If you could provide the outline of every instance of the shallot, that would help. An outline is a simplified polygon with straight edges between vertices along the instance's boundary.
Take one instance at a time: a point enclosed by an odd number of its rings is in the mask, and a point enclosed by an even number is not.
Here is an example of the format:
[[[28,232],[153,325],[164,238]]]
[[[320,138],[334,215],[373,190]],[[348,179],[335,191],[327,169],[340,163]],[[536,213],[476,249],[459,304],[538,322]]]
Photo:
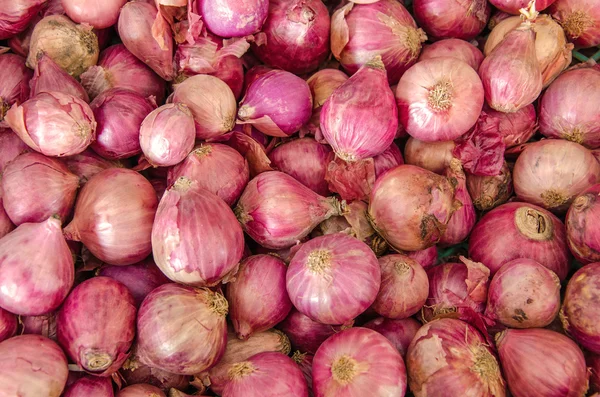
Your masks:
[[[32,77],[32,71],[25,66],[25,59],[15,54],[0,54],[0,68],[3,72],[3,79],[0,85],[0,126],[2,126],[6,113],[15,102],[21,103],[25,101],[29,98],[29,92],[28,88]],[[12,4],[12,1],[8,1],[7,4]]]
[[[3,0],[0,6],[0,40],[5,40],[25,30],[36,16],[39,11],[46,5],[47,0],[21,0],[17,1],[11,0]]]
[[[243,37],[258,32],[261,28],[267,17],[268,11],[270,7],[268,0],[200,0],[198,3],[202,19],[209,31],[221,37]]]
[[[87,93],[79,82],[75,78],[71,76],[58,65],[46,54],[42,54],[36,65],[34,75],[30,82],[30,96],[34,97],[39,93],[45,91],[57,91],[72,95],[89,103],[89,98]]]

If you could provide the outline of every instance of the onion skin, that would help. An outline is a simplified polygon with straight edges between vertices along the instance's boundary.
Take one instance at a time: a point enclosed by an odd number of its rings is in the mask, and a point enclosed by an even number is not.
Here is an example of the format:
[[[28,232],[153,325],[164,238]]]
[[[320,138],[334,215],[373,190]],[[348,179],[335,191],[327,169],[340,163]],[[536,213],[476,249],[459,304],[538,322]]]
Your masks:
[[[454,38],[466,40],[472,40],[483,31],[491,14],[491,8],[486,0],[476,0],[467,2],[451,1],[425,0],[415,0],[413,4],[415,17],[419,26],[422,26],[430,38],[443,39],[450,38]]]
[[[570,250],[577,259],[584,264],[600,261],[600,236],[597,235],[596,219],[599,206],[598,198],[600,194],[600,185],[595,185],[585,191],[575,199],[567,214],[565,222],[568,242]]]
[[[1,3],[0,8],[2,11],[0,14],[0,40],[8,39],[17,34],[25,30],[30,24],[37,14],[45,5],[47,0],[23,0],[19,1],[5,0]]]
[[[292,356],[292,360],[296,363],[302,372],[306,381],[308,388],[308,393],[309,397],[313,397],[312,384],[312,365],[314,357],[312,354],[306,353],[302,353],[299,351],[295,351]]]
[[[68,17],[77,23],[86,23],[91,25],[97,29],[102,29],[107,28],[115,24],[118,20],[120,9],[128,0],[112,0],[108,1],[88,0],[62,0],[61,2]]]
[[[26,152],[30,151],[28,146],[10,129],[4,129],[0,127],[0,174],[2,174],[5,167],[10,162],[19,155]]]
[[[310,77],[307,80],[313,99],[313,112],[308,124],[302,127],[301,134],[306,133],[317,136],[321,135],[320,126],[320,116],[322,109],[322,107],[325,102],[338,87],[348,80],[348,76],[343,72],[337,69],[324,68],[316,72]]]
[[[513,192],[513,186],[511,173],[506,162],[505,162],[498,176],[480,176],[467,173],[467,188],[474,205],[478,210],[483,211],[490,210],[508,201]]]
[[[453,156],[452,154],[455,144],[453,141],[442,141],[426,142],[410,137],[405,146],[404,156],[405,164],[414,165],[438,174],[442,174],[449,165]]]
[[[137,353],[142,363],[176,374],[192,375],[203,371],[218,363],[224,352],[227,340],[226,316],[228,309],[227,301],[220,292],[214,292],[208,289],[200,289],[169,283],[156,288],[146,298],[139,309],[137,325]],[[194,350],[189,348],[195,346]]]
[[[559,333],[544,329],[526,329],[522,330],[508,329],[496,336],[496,344],[499,356],[510,391],[514,397],[537,396],[553,396],[560,395],[568,397],[584,396],[588,388],[588,374],[583,354],[577,345],[567,337]]]
[[[469,241],[469,256],[475,261],[485,264],[490,269],[492,276],[506,263],[515,259],[526,258],[534,260],[551,270],[563,281],[568,274],[570,258],[566,242],[566,232],[563,224],[556,216],[541,208],[530,204],[514,202],[505,204],[484,215],[476,225],[471,234]]]
[[[104,378],[87,376],[82,378],[81,378],[76,381],[66,389],[63,395],[65,397],[86,397],[90,396],[101,397],[114,397],[112,382],[110,378]]]
[[[425,45],[422,50],[419,58],[419,62],[429,59],[444,57],[453,57],[466,63],[476,71],[478,70],[484,58],[482,52],[474,45],[467,41],[456,38],[449,38],[447,39],[441,40],[429,45]]]
[[[0,57],[0,67],[4,75],[2,83],[0,86],[0,126],[3,126],[3,121],[6,113],[15,102],[21,103],[26,101],[29,97],[29,92],[28,88],[32,74],[31,70],[26,67],[24,58],[14,54],[2,54]],[[6,5],[14,3],[6,1]]]
[[[596,391],[600,390],[600,356],[593,354],[586,354],[586,362],[589,369],[590,367],[590,387],[591,391]],[[593,395],[597,397],[597,394]]]
[[[552,17],[560,23],[569,39],[577,48],[587,48],[597,46],[600,42],[600,33],[598,30],[598,24],[600,20],[600,10],[596,1],[584,0],[556,0],[548,10]]]
[[[16,334],[18,322],[17,321],[17,316],[1,308],[0,309],[0,342],[1,342],[12,337]]]
[[[363,327],[376,331],[386,337],[395,347],[404,359],[406,355],[408,348],[416,333],[420,329],[421,325],[417,320],[410,318],[395,320],[387,319],[383,317],[379,317],[364,324]]]
[[[323,342],[340,329],[330,325],[323,324],[313,320],[309,317],[300,312],[293,307],[288,316],[277,327],[289,337],[292,347],[296,350],[304,351],[312,354],[316,353],[317,349]]]
[[[56,343],[44,337],[36,335],[22,335],[11,338],[0,343],[0,382],[3,386],[2,392],[7,396],[39,397],[37,396],[59,397],[64,389],[68,375],[67,361],[63,352]]]
[[[166,397],[162,390],[154,386],[146,384],[137,384],[126,387],[117,393],[116,397]]]
[[[537,119],[535,108],[532,104],[524,107],[518,111],[513,113],[507,113],[499,112],[490,108],[486,103],[480,115],[477,123],[480,133],[499,133],[503,137],[506,148],[510,148],[527,142],[534,135],[538,128]]]
[[[125,362],[119,371],[119,375],[123,377],[124,381],[129,385],[140,384],[149,384],[157,387],[163,390],[167,390],[170,388],[175,388],[186,389],[190,384],[190,376],[173,374],[154,367],[149,366],[141,363],[136,355],[135,346],[133,352]]]
[[[41,57],[37,62],[34,75],[30,82],[31,91],[29,96],[33,97],[40,92],[47,91],[57,91],[72,95],[86,102],[89,102],[88,94],[78,81],[63,70],[46,54],[42,53]]]
[[[269,0],[250,1],[246,0],[237,1],[229,0],[200,0],[198,4],[202,19],[208,29],[213,33],[222,37],[243,37],[255,33],[260,30],[267,17],[269,6]]]
[[[477,218],[474,205],[467,189],[465,174],[459,161],[455,159],[453,159],[446,171],[445,176],[449,178],[452,182],[456,181],[455,194],[455,198],[463,205],[454,212],[447,225],[447,229],[439,240],[440,245],[454,245],[459,243],[466,239],[475,225]]]

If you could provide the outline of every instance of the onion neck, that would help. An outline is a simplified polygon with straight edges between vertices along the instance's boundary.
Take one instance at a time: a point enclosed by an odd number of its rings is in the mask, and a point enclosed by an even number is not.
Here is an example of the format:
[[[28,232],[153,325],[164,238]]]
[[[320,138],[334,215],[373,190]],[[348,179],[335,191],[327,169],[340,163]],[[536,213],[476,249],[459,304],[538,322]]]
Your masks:
[[[331,197],[326,198],[327,202],[332,209],[333,213],[329,216],[341,216],[345,215],[349,213],[349,210],[345,200],[340,201],[336,197]]]
[[[243,226],[244,226],[249,222],[253,220],[253,217],[245,211],[241,203],[237,203],[239,204],[234,208],[234,213],[239,223]]]
[[[595,200],[595,195],[593,194],[587,194],[578,197],[574,200],[571,206],[571,209],[575,211],[580,212],[586,211]]]
[[[284,354],[288,356],[291,351],[291,343],[287,335],[279,330],[273,328],[272,332],[273,332],[279,336],[279,342],[281,347],[278,351]]]
[[[222,294],[218,292],[214,292],[208,289],[203,289],[203,293],[209,294],[207,300],[208,305],[213,312],[218,315],[225,317],[228,313],[228,302]]]
[[[488,382],[493,379],[497,379],[499,376],[499,367],[497,361],[489,351],[484,345],[480,345],[475,348],[474,355],[474,362],[471,371],[477,374],[484,380]]]
[[[341,384],[345,385],[350,383],[354,379],[357,374],[358,370],[358,365],[356,361],[352,358],[350,356],[344,355],[333,362],[331,368],[332,375],[334,380]]]
[[[539,241],[545,241],[550,240],[553,236],[553,224],[551,219],[546,215],[534,209],[525,206],[517,209],[515,213],[515,221],[517,228],[523,235],[532,240]]]
[[[593,20],[585,11],[579,10],[574,12],[573,12],[566,16],[561,23],[562,27],[566,32],[568,36],[575,39],[579,37],[583,34],[586,29],[593,26]]]
[[[239,108],[238,113],[238,117],[242,120],[247,120],[253,117],[255,110],[254,108],[248,105],[244,105]]]
[[[80,233],[77,228],[75,224],[75,219],[73,219],[63,230],[63,236],[64,236],[66,240],[75,241],[81,241]]]
[[[331,265],[331,258],[332,256],[330,251],[323,249],[317,249],[319,250],[314,250],[308,255],[307,262],[307,266],[310,271],[317,274],[324,274],[330,269]]]
[[[176,191],[180,193],[184,193],[188,191],[192,186],[193,183],[192,180],[184,176],[182,176],[177,179],[172,188]]]
[[[246,361],[233,364],[228,371],[228,378],[231,380],[239,379],[247,376],[251,374],[256,370],[253,364],[249,361]]]
[[[101,372],[107,369],[112,365],[113,361],[112,357],[108,354],[104,352],[100,352],[95,350],[89,350],[84,352],[83,353],[81,359],[82,367],[88,371],[93,372]]]
[[[299,351],[295,351],[293,355],[292,356],[292,360],[293,360],[298,364],[302,363],[306,356],[306,353],[302,353]]]

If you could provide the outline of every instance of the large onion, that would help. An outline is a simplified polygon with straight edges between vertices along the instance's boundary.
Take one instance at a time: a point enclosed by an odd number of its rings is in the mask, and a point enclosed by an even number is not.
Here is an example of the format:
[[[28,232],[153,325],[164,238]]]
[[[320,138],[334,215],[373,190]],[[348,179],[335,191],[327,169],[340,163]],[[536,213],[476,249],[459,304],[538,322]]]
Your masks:
[[[211,32],[222,37],[241,37],[255,33],[260,30],[267,16],[269,8],[269,0],[199,0],[198,5],[203,21]]]
[[[598,3],[593,0],[556,0],[548,10],[552,17],[560,23],[568,37],[577,47],[585,48],[597,46],[600,42],[600,31],[598,28],[600,21],[600,8]]]
[[[18,322],[17,321],[17,316],[1,308],[0,309],[0,342],[6,339],[10,338],[16,334]]]
[[[17,1],[11,0],[3,0],[0,6],[0,40],[5,40],[25,30],[36,16],[38,12],[45,6],[47,0],[21,0]]]
[[[440,174],[448,167],[453,156],[452,152],[455,146],[454,141],[442,141],[426,142],[410,137],[405,145],[404,154],[404,159],[407,164],[414,165],[427,170]]]
[[[441,40],[429,45],[424,46],[420,56],[419,61],[435,58],[446,57],[450,57],[458,59],[466,63],[477,71],[484,58],[483,54],[476,46],[465,40],[449,38],[449,39]]]
[[[127,0],[112,0],[108,1],[88,0],[62,0],[61,2],[68,17],[78,23],[86,23],[91,25],[97,29],[102,29],[107,28],[115,24],[118,19],[120,10]]]
[[[3,71],[3,79],[0,85],[0,127],[6,113],[15,102],[21,103],[25,101],[29,98],[29,92],[28,88],[32,74],[31,70],[26,67],[24,59],[18,55],[12,54],[2,54],[0,57],[0,67]]]
[[[415,17],[419,25],[434,39],[454,38],[466,40],[474,39],[484,29],[491,14],[491,8],[486,0],[475,0],[464,2],[456,1],[422,0],[415,0],[413,3]]]
[[[600,185],[596,185],[586,190],[574,200],[567,214],[565,222],[569,247],[574,256],[583,264],[600,261],[600,236],[598,232],[597,214],[599,209]]]

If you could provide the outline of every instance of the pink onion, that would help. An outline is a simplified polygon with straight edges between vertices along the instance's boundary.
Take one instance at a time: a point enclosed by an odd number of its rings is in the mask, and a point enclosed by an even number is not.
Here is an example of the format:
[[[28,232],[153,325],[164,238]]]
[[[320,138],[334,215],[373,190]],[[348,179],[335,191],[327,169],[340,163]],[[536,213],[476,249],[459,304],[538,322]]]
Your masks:
[[[380,55],[387,71],[388,81],[392,84],[396,84],[404,72],[416,62],[421,49],[421,45],[427,38],[422,29],[418,28],[413,18],[400,2],[393,0],[383,0],[369,4],[358,4],[351,2],[336,10],[332,16],[331,27],[331,49],[334,56],[348,72],[354,73],[363,65],[372,60],[375,56]]]
[[[505,161],[499,174],[495,176],[480,176],[467,173],[467,188],[474,205],[478,210],[483,211],[491,210],[499,205],[503,204],[509,199],[513,192],[513,187],[511,173]]]
[[[411,136],[420,140],[429,142],[454,140],[465,133],[476,123],[484,102],[484,90],[480,79],[475,70],[465,63],[455,58],[435,58],[419,62],[408,70],[401,78],[396,91],[396,100],[401,124]]]
[[[261,61],[270,66],[286,70],[295,74],[303,74],[315,70],[326,58],[329,52],[330,18],[326,6],[319,0],[296,0],[292,1],[274,0],[269,3],[268,17],[261,30],[264,36],[258,40],[253,47],[253,51]]]
[[[363,327],[376,331],[386,337],[398,351],[404,359],[405,358],[408,348],[415,335],[421,326],[419,322],[411,318],[397,320],[393,320],[382,317],[379,317],[364,324]]]
[[[436,265],[438,258],[437,246],[433,246],[423,250],[417,251],[407,252],[405,255],[415,260],[426,270]]]
[[[320,116],[322,109],[322,107],[325,102],[338,87],[348,80],[348,76],[343,72],[337,69],[324,68],[316,72],[309,78],[307,80],[313,99],[313,112],[308,124],[303,127],[301,131],[301,135],[305,133],[317,136],[320,136]]]
[[[590,387],[591,391],[596,391],[600,390],[600,356],[593,354],[586,354],[586,362],[589,369],[590,367],[590,383],[591,383]],[[598,397],[598,394],[594,394],[595,397]]]
[[[4,170],[1,181],[3,193],[3,206],[14,225],[19,225],[26,222],[42,222],[54,215],[63,222],[69,216],[73,208],[80,178],[70,172],[66,166],[58,160],[35,153],[24,153],[8,164]]]
[[[385,151],[378,155],[373,158],[374,162],[375,172],[376,176],[378,177],[387,171],[405,163],[401,152],[397,145],[393,142]]]
[[[127,358],[135,333],[135,323],[136,309],[133,297],[125,285],[108,277],[95,277],[79,284],[69,295],[57,315],[57,331],[58,341],[70,358],[87,372],[101,376],[109,376],[118,370]]]
[[[306,381],[308,388],[308,393],[309,397],[313,397],[312,384],[312,365],[314,357],[311,353],[303,353],[299,351],[295,351],[291,357],[293,361],[297,364],[299,368],[302,372]]]
[[[24,153],[29,151],[29,147],[10,129],[4,129],[0,127],[0,173],[1,175],[6,165],[20,154]]]
[[[164,274],[174,281],[196,286],[213,286],[235,274],[244,249],[244,239],[242,230],[236,219],[234,214],[224,201],[212,193],[203,189],[195,182],[185,177],[181,177],[166,191],[161,200],[157,211],[152,232],[152,246],[155,261]]]
[[[446,230],[446,226],[455,209],[454,196],[454,188],[448,179],[412,165],[401,165],[389,171],[377,180],[370,197],[369,214],[374,229],[393,247],[401,250],[414,251],[427,248],[438,242]],[[415,215],[414,208],[419,209]]]
[[[289,338],[293,348],[302,351],[314,354],[323,342],[337,331],[339,331],[339,328],[317,322],[293,308],[285,320],[280,323],[277,328],[284,332]]]
[[[7,396],[13,396],[34,397],[38,396],[59,397],[64,389],[68,375],[67,361],[63,352],[55,342],[38,335],[22,335],[11,338],[0,343],[0,384],[2,384],[2,392]]]
[[[87,93],[78,81],[57,65],[49,56],[42,54],[41,58],[39,59],[35,68],[35,73],[30,83],[31,90],[30,94],[32,98],[39,93],[45,91],[47,92],[56,91],[71,95],[89,103],[89,98]]]
[[[96,122],[92,111],[87,103],[80,99],[71,95],[58,92],[42,92],[20,105],[16,104],[7,112],[5,120],[15,133],[31,148],[47,156],[67,156],[81,153],[96,138]]]
[[[117,393],[115,397],[166,397],[162,390],[154,386],[147,384],[137,384],[126,387]]]
[[[496,335],[496,344],[499,356],[510,391],[514,397],[538,396],[549,396],[559,394],[570,397],[581,396],[586,394],[588,387],[588,374],[583,354],[577,345],[567,337],[557,332],[539,328],[537,329],[508,329]]]
[[[567,239],[570,250],[579,261],[585,264],[600,261],[600,236],[597,235],[597,226],[596,219],[600,202],[597,201],[600,193],[600,185],[595,185],[581,193],[573,202],[567,214],[565,222],[567,234]]]
[[[286,318],[292,308],[292,304],[286,290],[286,278],[287,266],[282,260],[270,255],[256,255],[245,259],[240,265],[235,280],[227,285],[226,296],[230,306],[230,318],[239,339],[247,339],[251,334],[268,330]],[[270,287],[265,289],[265,284]]]
[[[334,396],[361,397],[367,395],[377,397],[391,396],[400,397],[405,395],[407,383],[406,376],[406,369],[402,357],[392,344],[382,335],[372,330],[365,328],[353,328],[342,331],[331,337],[323,343],[315,355],[313,361],[313,389],[316,396]]]
[[[20,333],[24,334],[34,334],[43,336],[56,341],[57,337],[56,315],[54,312],[45,315],[35,316],[20,316],[19,320],[21,327]]]
[[[103,378],[91,376],[87,376],[77,380],[65,390],[63,397],[87,397],[91,396],[98,397],[114,397],[112,382],[110,378]]]
[[[294,134],[310,119],[312,111],[312,97],[308,85],[305,81],[289,72],[281,70],[271,70],[259,76],[249,85],[245,96],[242,100],[237,115],[239,119],[238,123],[252,125],[257,129],[267,135],[273,136],[284,137]]]
[[[560,23],[568,37],[577,47],[583,48],[594,47],[600,44],[600,32],[598,28],[600,21],[600,7],[594,0],[556,0],[548,10],[552,17]]]
[[[78,176],[80,185],[83,185],[96,174],[108,168],[119,168],[124,166],[118,161],[113,161],[107,160],[100,156],[90,149],[87,149],[82,153],[64,158],[63,161],[71,172]]]
[[[490,0],[491,4],[500,10],[507,13],[515,15],[519,15],[519,10],[528,6],[530,0]],[[557,0],[536,0],[536,10],[541,11],[547,8]]]
[[[534,135],[538,128],[536,112],[534,106],[530,104],[513,113],[507,113],[496,111],[485,104],[477,122],[480,133],[499,133],[503,138],[507,148],[513,147],[522,144],[526,142]]]
[[[287,275],[287,290],[294,306],[301,312],[316,321],[326,324],[346,324],[363,312],[375,301],[380,286],[381,274],[380,267],[374,254],[367,245],[359,240],[344,234],[340,233],[314,238],[303,245],[291,260]]]
[[[188,376],[169,373],[160,369],[146,365],[140,362],[136,354],[135,345],[132,352],[119,371],[119,375],[123,377],[124,381],[129,385],[138,384],[149,384],[164,390],[171,388],[179,388],[183,389],[188,387],[190,383],[190,377]]]
[[[455,141],[456,145],[452,153],[460,162],[465,171],[475,175],[490,176],[494,176],[500,173],[505,161],[504,159],[506,150],[503,137],[496,131],[481,131],[477,125],[473,129]]]
[[[36,15],[44,6],[47,0],[21,0],[17,1],[11,0],[3,0],[0,4],[0,40],[5,40],[25,30]]]
[[[267,17],[270,3],[266,0],[251,1],[245,0],[238,1],[232,0],[200,0],[198,3],[202,18],[208,30],[217,35],[223,37],[241,37],[255,33],[260,30]]]
[[[29,92],[28,88],[32,73],[25,65],[25,60],[20,56],[12,54],[2,54],[0,57],[0,68],[3,72],[3,79],[0,85],[0,126],[6,114],[6,113],[15,102],[20,103],[25,102],[29,97]],[[14,2],[6,2],[11,4]]]
[[[127,0],[112,0],[108,1],[88,0],[62,0],[62,4],[68,17],[77,23],[87,23],[98,29],[108,28],[116,23],[118,19],[120,10]]]
[[[226,317],[228,309],[227,301],[220,292],[214,292],[206,288],[200,289],[169,283],[156,288],[146,297],[139,310],[137,324],[138,333],[137,353],[141,362],[175,374],[192,375],[205,370],[216,364],[223,355],[227,339]]]
[[[0,240],[0,307],[18,315],[39,315],[55,310],[60,305],[67,295],[73,284],[74,278],[73,258],[62,234],[60,221],[52,217],[41,223],[27,223],[23,224]]]
[[[469,241],[469,256],[475,261],[480,262],[489,268],[493,276],[505,263],[516,259],[525,258],[535,260],[558,275],[561,281],[565,279],[569,270],[569,254],[566,242],[566,234],[564,225],[556,216],[541,208],[531,204],[514,202],[503,205],[484,215],[476,225],[471,234]]]
[[[414,165],[439,174],[442,174],[446,168],[450,165],[450,161],[453,157],[452,153],[455,146],[454,141],[426,142],[410,137],[405,145],[404,154],[404,159],[407,164]]]
[[[0,309],[0,343],[4,340],[12,337],[16,334],[18,322],[17,321],[17,316],[1,308]]]
[[[424,0],[414,0],[413,5],[415,18],[420,26],[425,30],[430,37],[438,39],[453,38],[468,40],[473,39],[480,34],[486,25],[491,13],[491,8],[486,0],[476,0],[465,2],[454,1]]]
[[[151,230],[158,202],[156,195],[152,186],[143,176],[131,170],[119,168],[111,168],[98,173],[88,181],[79,194],[76,204],[74,217],[72,221],[65,229],[65,234],[69,239],[82,242],[91,252],[97,258],[107,263],[115,265],[129,265],[140,261],[151,253]]]
[[[461,203],[461,207],[454,212],[447,225],[446,230],[438,242],[442,245],[454,245],[459,243],[466,239],[475,225],[477,218],[474,205],[467,189],[466,177],[459,160],[453,159],[446,171],[445,176],[449,178],[452,182],[456,181],[455,194],[455,199]]]
[[[475,46],[469,42],[464,40],[453,38],[441,40],[429,45],[424,46],[419,59],[421,61],[435,58],[448,57],[455,58],[466,63],[476,71],[478,70],[484,58],[482,52]]]
[[[590,151],[578,144],[563,140],[544,140],[528,145],[518,158],[513,170],[513,177],[515,192],[520,199],[547,209],[557,211],[565,211],[580,193],[600,181],[600,165]]]
[[[505,386],[498,363],[485,340],[473,326],[456,319],[439,319],[426,324],[419,329],[409,347],[406,359],[410,389],[416,397],[435,396],[462,396],[505,397]]]

